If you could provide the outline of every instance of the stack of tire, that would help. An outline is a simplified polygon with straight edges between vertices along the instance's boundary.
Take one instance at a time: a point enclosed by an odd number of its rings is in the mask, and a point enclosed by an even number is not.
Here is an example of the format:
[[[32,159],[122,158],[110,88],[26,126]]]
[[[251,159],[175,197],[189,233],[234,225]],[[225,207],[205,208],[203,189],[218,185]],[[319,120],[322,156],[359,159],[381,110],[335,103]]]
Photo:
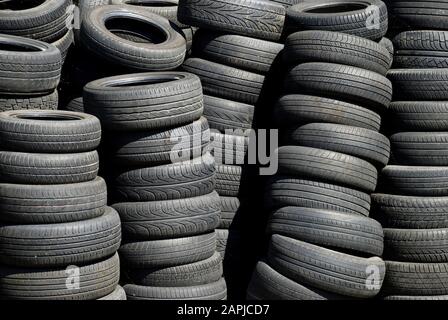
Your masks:
[[[92,116],[80,113],[38,110],[19,110],[0,113],[0,136],[2,150],[0,154],[0,208],[1,212],[0,237],[0,299],[26,299],[91,300],[96,299],[125,300],[124,290],[118,285],[120,274],[120,266],[117,252],[121,241],[121,228],[119,214],[107,205],[107,189],[104,180],[97,176],[99,164],[96,149],[100,142],[101,130],[99,120]]]
[[[216,234],[214,230],[219,225],[220,211],[220,199],[214,189],[215,181],[215,168],[214,159],[207,150],[210,143],[210,134],[207,121],[203,116],[203,97],[201,83],[197,76],[185,72],[169,71],[118,76],[93,81],[85,86],[83,95],[86,111],[99,117],[106,132],[102,150],[110,165],[106,169],[111,196],[109,201],[121,216],[124,242],[119,251],[123,265],[124,278],[127,283],[124,287],[128,298],[133,300],[214,299],[226,299],[226,284],[223,278],[222,259],[216,248]]]
[[[295,23],[306,29],[312,29],[311,21],[316,27],[331,28],[325,22],[333,23],[331,29],[342,31],[312,30],[296,32],[287,37],[282,59],[290,68],[285,78],[284,93],[274,108],[274,117],[280,129],[281,147],[277,150],[279,169],[277,175],[268,183],[265,198],[267,207],[271,212],[266,232],[271,236],[267,257],[257,264],[247,294],[248,299],[277,300],[281,299],[304,300],[371,298],[379,293],[385,273],[385,264],[381,257],[383,250],[383,231],[380,224],[369,217],[371,200],[370,195],[376,190],[378,173],[388,162],[390,154],[390,144],[388,138],[380,133],[381,117],[386,111],[392,98],[392,86],[386,75],[392,63],[392,56],[386,48],[375,41],[383,37],[387,27],[380,32],[364,38],[369,32],[365,24],[353,35],[338,29],[337,18],[350,21],[365,12],[349,8],[366,5],[365,1],[329,1],[307,2],[291,7],[287,14],[294,14]],[[337,11],[333,14],[316,14],[311,8],[326,6]],[[350,9],[337,12],[338,5]],[[385,3],[377,3],[383,8]],[[331,16],[333,20],[324,20]]]

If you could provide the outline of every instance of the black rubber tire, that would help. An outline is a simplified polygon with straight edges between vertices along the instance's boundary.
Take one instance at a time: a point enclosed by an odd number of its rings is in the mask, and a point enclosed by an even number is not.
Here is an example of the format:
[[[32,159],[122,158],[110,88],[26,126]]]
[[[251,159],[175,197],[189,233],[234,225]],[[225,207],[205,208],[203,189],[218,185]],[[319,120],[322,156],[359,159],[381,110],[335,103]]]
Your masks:
[[[112,257],[87,265],[79,266],[79,289],[75,289],[67,286],[70,274],[65,266],[58,268],[32,269],[23,269],[0,266],[0,299],[25,300],[89,300],[100,299],[111,294],[118,285],[120,274],[120,266],[118,254],[114,254]]]
[[[383,300],[406,301],[443,301],[448,300],[448,295],[428,296],[408,296],[400,295],[402,296],[396,295],[390,295],[392,296],[387,296],[383,298]]]
[[[216,229],[215,232],[217,236],[217,243],[216,250],[221,256],[224,261],[227,259],[225,259],[226,257],[227,245],[230,233],[228,229]]]
[[[278,234],[317,245],[329,248],[347,250],[358,253],[376,256],[381,256],[383,252],[383,230],[381,224],[375,220],[367,217],[339,212],[319,209],[295,207],[284,207],[272,213],[268,222],[267,230],[268,234]]]
[[[379,131],[381,126],[381,118],[379,114],[360,106],[336,100],[314,96],[295,94],[281,96],[274,109],[274,118],[280,127],[287,127],[322,122],[339,124],[365,128],[370,130]]]
[[[187,124],[199,119],[203,112],[203,99],[201,82],[197,76],[182,72],[152,72],[118,76],[100,79],[89,83],[84,87],[83,100],[85,111],[98,117],[105,129],[113,131],[124,131],[153,130],[176,127]]]
[[[257,38],[274,41],[280,40],[285,19],[285,8],[278,4],[269,1],[255,0],[179,0],[178,18],[182,23],[205,29],[218,30],[222,32],[233,34],[239,34],[253,38]]]
[[[239,214],[241,204],[239,199],[236,197],[232,197],[220,196],[221,210],[221,216],[220,223],[217,228],[222,229],[228,229],[232,227]]]
[[[101,59],[103,59],[131,70],[161,71],[172,70],[180,66],[185,58],[186,50],[186,42],[183,36],[172,28],[168,19],[151,12],[140,7],[130,6],[109,5],[96,8],[89,12],[82,23],[80,36],[82,44]],[[114,19],[120,21],[126,21],[120,26],[111,25],[106,22]],[[142,24],[146,24],[145,29]],[[134,26],[135,22],[139,25]]]
[[[121,286],[117,285],[114,291],[111,293],[105,296],[98,299],[96,300],[109,301],[121,301],[126,300],[126,294],[124,290]]]
[[[207,119],[211,128],[224,132],[227,130],[246,130],[252,128],[255,106],[228,100],[210,96],[204,96],[204,115]]]
[[[210,131],[207,120],[203,117],[189,124],[180,127],[162,130],[143,132],[124,132],[119,135],[105,136],[105,147],[115,163],[126,166],[134,166],[147,167],[189,160],[202,155],[208,150],[210,142]]]
[[[73,264],[85,264],[109,257],[117,251],[120,245],[121,239],[120,217],[114,209],[107,207],[105,213],[101,216],[87,220],[57,224],[23,225],[0,225],[0,262],[7,265],[26,267],[48,267],[65,266]]]
[[[147,241],[131,242],[124,243],[119,250],[120,257],[123,259],[123,264],[130,268],[151,268],[172,267],[180,265],[193,263],[210,258],[216,250],[216,234],[214,232],[191,237],[171,239]]]
[[[186,237],[211,232],[218,226],[220,217],[220,200],[219,195],[215,192],[206,195],[184,199],[164,201],[133,202],[117,203],[111,206],[120,214],[122,225],[122,230],[123,234],[126,239],[142,240],[155,240]]]
[[[278,157],[278,172],[281,174],[318,181],[332,183],[349,187],[370,193],[375,190],[377,183],[378,173],[375,167],[366,161],[352,156],[327,150],[296,146],[283,146],[277,149]]]
[[[195,34],[193,45],[193,55],[218,63],[256,73],[265,74],[269,72],[275,60],[284,47],[283,44],[236,35],[200,31]]]
[[[52,93],[40,96],[24,97],[26,96],[0,96],[0,112],[7,111],[18,110],[31,109],[54,110],[58,109],[58,93],[55,89]]]
[[[390,14],[392,18],[391,21],[397,20],[408,29],[412,29],[416,30],[423,29],[440,29],[444,30],[448,29],[448,23],[447,19],[448,15],[448,7],[446,1],[431,0],[423,1],[416,0],[412,1],[396,0],[388,0],[387,2]]]
[[[369,216],[370,204],[370,197],[368,194],[355,190],[325,183],[312,181],[289,178],[279,176],[274,178],[269,184],[265,195],[265,200],[268,206],[273,209],[289,206],[292,206],[331,210],[356,214],[365,216]]]
[[[287,8],[287,7],[304,2],[305,0],[270,0],[273,2],[281,4]]]
[[[0,35],[0,44],[2,49],[0,51],[0,95],[42,95],[53,92],[56,88],[59,82],[61,74],[61,54],[55,46],[40,41],[13,36],[5,35]],[[0,10],[0,17],[2,14]]]
[[[0,182],[5,183],[34,184],[64,184],[85,182],[95,179],[98,173],[99,165],[99,157],[96,151],[72,154],[43,154],[0,151]]]
[[[388,163],[390,155],[390,143],[387,137],[375,131],[366,129],[343,125],[319,123],[313,123],[298,128],[287,133],[285,140],[294,145],[298,145],[334,151],[346,154],[363,159],[379,167],[383,167]]]
[[[238,197],[240,190],[241,180],[243,171],[242,168],[243,167],[231,165],[221,165],[216,165],[216,180],[215,189],[219,195],[223,196],[232,197]]]
[[[64,64],[67,56],[70,49],[74,43],[74,31],[70,30],[58,40],[52,43],[56,48],[58,48],[61,54],[61,60],[62,64]]]
[[[45,0],[36,6],[32,4],[26,6],[27,9],[20,7],[24,2],[11,1],[12,7],[7,5],[0,12],[0,34],[8,34],[35,39],[47,42],[52,42],[62,37],[68,31],[67,26],[67,21],[69,21],[70,13],[68,9],[71,4],[71,0]]]
[[[285,81],[285,88],[288,93],[294,93],[309,94],[331,98],[362,105],[383,113],[388,107],[392,98],[392,84],[387,78],[375,72],[355,67],[332,63],[311,62],[301,64],[291,69],[287,74]]]
[[[372,195],[372,211],[371,215],[376,219],[380,221],[384,227],[394,228],[415,229],[448,228],[448,197],[429,197],[403,196],[377,193]]]
[[[388,26],[388,11],[384,2],[379,0],[354,1],[348,0],[315,0],[313,1],[304,1],[288,8],[286,15],[285,29],[289,32],[300,30],[317,30],[336,31],[350,34],[374,40],[380,39],[386,34]],[[379,25],[374,20],[375,25],[369,26],[368,23],[371,20],[372,12],[367,9],[370,5],[379,11]],[[339,10],[338,6],[344,8]],[[318,12],[321,8],[323,12]]]
[[[212,131],[210,136],[211,140],[210,147],[213,155],[217,163],[218,164],[237,165],[241,165],[245,164],[245,160],[248,148],[249,142],[249,137],[242,136],[247,132],[245,131],[232,131],[232,133],[237,133],[242,135],[228,134],[222,134],[218,132]]]
[[[78,5],[80,13],[80,17],[81,23],[89,13],[89,11],[90,11],[99,6],[107,5],[111,4],[112,0],[78,0]]]
[[[394,100],[399,101],[437,101],[448,100],[448,68],[434,69],[427,69],[391,69],[388,73],[388,77],[392,82],[394,90]]]
[[[84,112],[84,105],[82,96],[71,100],[64,109],[65,110],[75,112]]]
[[[290,238],[278,235],[272,235],[268,255],[268,263],[275,269],[285,276],[296,282],[330,292],[357,298],[368,298],[373,297],[379,292],[386,270],[384,261],[378,257],[364,258],[354,256],[342,253]],[[378,288],[367,289],[366,282],[371,273],[368,271],[369,267],[376,267],[379,272],[379,284]]]
[[[54,185],[32,185],[10,184],[0,184],[0,203],[1,221],[8,222],[14,224],[41,224],[64,223],[96,218],[100,216],[104,213],[107,200],[107,191],[105,182],[102,178],[98,177],[92,181],[74,184]]]
[[[222,256],[216,251],[210,258],[189,264],[180,265],[172,267],[153,269],[135,269],[127,270],[126,275],[132,280],[134,284],[146,286],[163,287],[182,287],[202,285],[218,281],[223,275]]]
[[[391,136],[390,139],[394,160],[398,163],[405,165],[430,166],[448,166],[448,132],[401,132]]]
[[[381,45],[371,40],[352,35],[337,32],[325,31],[303,31],[291,34],[287,37],[284,50],[282,55],[283,61],[289,64],[296,64],[306,62],[322,62],[342,64],[361,68],[376,72],[385,76],[392,63],[392,58],[388,50]]]
[[[442,101],[397,101],[391,103],[389,110],[394,122],[394,126],[398,126],[402,131],[448,131],[448,102]]]
[[[225,280],[222,277],[219,281],[202,285],[187,287],[158,287],[140,286],[129,284],[125,285],[124,288],[126,292],[128,300],[167,300],[171,301],[176,300],[226,300],[227,296],[227,289]]]
[[[385,261],[387,270],[383,285],[383,289],[385,293],[393,295],[410,295],[414,296],[423,295],[448,295],[448,263],[413,263],[405,262]]]
[[[201,80],[204,92],[204,94],[250,104],[256,104],[259,98],[265,79],[263,75],[258,74],[239,69],[197,58],[188,58],[182,66],[183,70],[197,75]]]
[[[95,117],[84,113],[77,113],[65,111],[53,110],[18,110],[0,113],[0,143],[4,150],[24,152],[51,153],[70,153],[85,152],[94,150],[98,147],[101,137],[101,128],[99,120]]]
[[[378,43],[387,49],[389,53],[391,58],[389,68],[392,66],[394,57],[395,49],[393,42],[388,38],[384,37],[383,37]]]
[[[214,189],[215,183],[215,162],[213,157],[208,152],[204,156],[196,158],[192,160],[174,163],[165,165],[134,169],[123,172],[116,176],[112,181],[113,188],[116,194],[114,198],[118,201],[130,202],[137,201],[154,201],[180,199],[199,196],[211,193]]]

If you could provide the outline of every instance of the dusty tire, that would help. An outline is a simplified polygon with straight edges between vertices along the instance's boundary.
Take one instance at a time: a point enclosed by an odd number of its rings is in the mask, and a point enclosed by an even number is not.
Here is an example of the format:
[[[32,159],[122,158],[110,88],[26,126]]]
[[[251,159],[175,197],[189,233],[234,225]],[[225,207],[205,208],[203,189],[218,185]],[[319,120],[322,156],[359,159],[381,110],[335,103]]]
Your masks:
[[[117,285],[114,291],[111,293],[105,296],[98,299],[96,300],[109,301],[121,301],[126,300],[126,294],[123,288],[119,285]]]
[[[231,197],[236,197],[239,195],[241,183],[242,173],[242,167],[238,166],[230,165],[217,165],[216,170],[216,180],[215,189],[219,195]]]
[[[22,96],[4,96],[0,97],[0,112],[7,111],[18,110],[31,109],[52,110],[56,110],[58,107],[58,94],[56,90],[51,93],[46,95],[26,97]]]

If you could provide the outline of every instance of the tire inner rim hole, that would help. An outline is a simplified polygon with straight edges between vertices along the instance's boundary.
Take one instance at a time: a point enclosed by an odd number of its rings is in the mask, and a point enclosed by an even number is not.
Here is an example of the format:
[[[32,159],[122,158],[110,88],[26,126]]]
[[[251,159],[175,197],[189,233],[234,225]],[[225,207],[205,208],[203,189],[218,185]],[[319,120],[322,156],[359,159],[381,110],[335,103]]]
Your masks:
[[[105,25],[108,30],[117,36],[123,39],[138,43],[144,43],[159,44],[164,42],[167,40],[167,36],[163,30],[154,25],[150,23],[128,18],[111,18],[106,21]]]
[[[14,11],[30,9],[39,6],[43,4],[46,0],[18,0],[2,1],[0,0],[0,10],[10,10]]]
[[[125,87],[140,86],[156,84],[165,83],[173,81],[179,80],[183,77],[177,76],[170,76],[166,75],[168,76],[153,77],[141,79],[125,79],[120,81],[116,81],[108,83],[105,83],[106,86],[111,87]]]
[[[25,44],[18,44],[6,43],[2,43],[0,39],[0,51],[4,51],[21,52],[36,52],[41,51],[40,49],[35,47],[29,46]]]
[[[174,3],[167,1],[144,0],[127,0],[125,3],[129,5],[139,6],[146,7],[171,7],[176,6]]]
[[[340,3],[328,4],[306,10],[303,12],[312,13],[323,14],[342,13],[349,12],[366,9],[368,7],[366,4],[350,2],[346,2],[348,3]]]
[[[41,114],[43,115],[35,114],[25,114],[23,115],[16,115],[15,117],[20,119],[29,120],[50,121],[66,121],[81,120],[81,118],[73,115],[59,115],[53,114],[55,115],[49,114]]]

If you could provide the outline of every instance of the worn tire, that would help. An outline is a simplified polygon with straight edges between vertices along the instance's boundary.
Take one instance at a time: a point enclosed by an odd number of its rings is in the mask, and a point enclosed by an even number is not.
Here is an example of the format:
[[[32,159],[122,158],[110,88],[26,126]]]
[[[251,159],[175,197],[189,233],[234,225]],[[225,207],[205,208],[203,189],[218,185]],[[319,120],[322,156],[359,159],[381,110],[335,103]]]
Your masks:
[[[222,164],[216,166],[216,182],[215,189],[219,195],[230,197],[238,197],[240,190],[241,181],[242,175],[242,167],[233,165],[226,165]]]
[[[394,0],[388,0],[387,2],[390,14],[392,17],[391,21],[397,20],[408,29],[412,29],[416,30],[423,29],[448,29],[448,24],[447,20],[448,14],[448,8],[446,2],[444,1],[431,0],[422,2],[417,0],[412,1]]]
[[[216,160],[217,164],[236,165],[244,165],[250,138],[242,135],[246,133],[247,132],[238,132],[234,131],[231,133],[240,133],[241,135],[227,134],[222,134],[218,132],[211,132],[210,139],[211,137],[210,149],[211,147],[211,152]]]
[[[126,300],[126,294],[123,288],[119,285],[117,285],[114,291],[111,293],[105,296],[98,299],[96,300],[109,301],[121,301]]]
[[[402,131],[448,131],[448,102],[442,101],[397,101],[391,103],[389,110],[394,122],[394,126],[396,125]]]
[[[62,64],[64,64],[67,56],[70,49],[74,43],[74,31],[70,30],[58,40],[52,43],[56,48],[58,48],[61,54],[61,60]]]
[[[229,229],[233,226],[234,222],[238,217],[241,206],[240,200],[236,197],[232,197],[220,196],[221,208],[221,216],[220,223],[217,228],[222,229]]]
[[[84,105],[82,96],[71,100],[64,109],[65,110],[75,112],[84,112]]]
[[[31,109],[52,110],[56,110],[58,107],[58,93],[55,89],[52,93],[40,96],[33,96],[29,97],[21,96],[4,96],[0,97],[0,112],[7,111],[18,110]]]

